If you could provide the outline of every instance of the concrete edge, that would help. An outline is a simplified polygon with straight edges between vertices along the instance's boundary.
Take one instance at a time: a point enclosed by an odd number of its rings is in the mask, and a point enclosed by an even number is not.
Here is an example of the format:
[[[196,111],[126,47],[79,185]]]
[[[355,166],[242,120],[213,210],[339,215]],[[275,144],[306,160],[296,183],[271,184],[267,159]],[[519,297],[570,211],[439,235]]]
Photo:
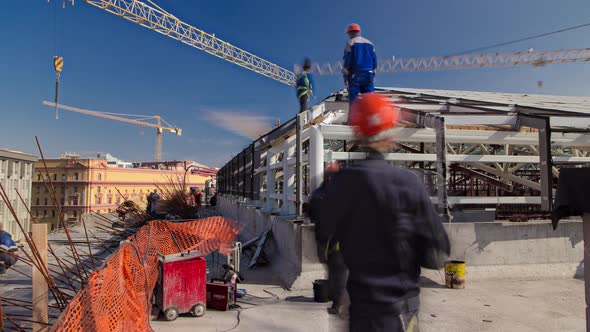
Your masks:
[[[554,279],[570,279],[574,278],[584,280],[584,263],[552,263],[550,264],[535,264],[513,265],[502,265],[466,266],[466,280],[468,283],[474,281],[490,281],[513,280],[531,280]],[[422,276],[432,280],[433,282],[444,284],[444,270],[432,270],[422,269]]]

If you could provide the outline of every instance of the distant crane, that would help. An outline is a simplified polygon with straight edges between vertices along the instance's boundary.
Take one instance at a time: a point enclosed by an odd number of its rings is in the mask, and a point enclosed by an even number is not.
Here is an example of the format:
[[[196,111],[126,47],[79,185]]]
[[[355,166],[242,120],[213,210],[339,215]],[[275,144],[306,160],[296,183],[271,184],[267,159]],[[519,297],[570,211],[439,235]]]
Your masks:
[[[133,124],[145,127],[157,128],[156,130],[155,161],[162,161],[162,135],[163,131],[168,131],[174,133],[179,137],[182,133],[182,129],[172,126],[158,115],[150,116],[127,114],[123,114],[100,112],[82,109],[47,101],[42,101],[43,105],[83,114]],[[148,120],[154,120],[156,123],[146,122]]]

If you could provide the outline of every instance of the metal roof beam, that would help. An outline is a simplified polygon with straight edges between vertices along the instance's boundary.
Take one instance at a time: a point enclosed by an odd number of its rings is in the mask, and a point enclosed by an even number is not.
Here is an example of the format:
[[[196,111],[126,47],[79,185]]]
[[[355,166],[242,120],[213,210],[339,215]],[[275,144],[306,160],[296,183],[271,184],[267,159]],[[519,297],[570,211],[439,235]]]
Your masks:
[[[517,163],[540,164],[540,157],[534,155],[530,156],[520,155],[477,155],[455,154],[447,154],[447,161],[457,163]],[[437,162],[436,154],[408,153],[384,153],[384,159],[392,161],[419,162]],[[325,153],[325,161],[348,160],[359,160],[367,158],[367,152],[336,152],[328,150]],[[580,157],[558,156],[554,156],[553,160],[558,163],[590,163],[590,157]]]
[[[447,143],[499,144],[524,145],[538,145],[539,141],[537,133],[533,133],[509,131],[466,130],[465,130],[446,130],[446,139]],[[435,134],[434,130],[426,128],[394,128],[392,131],[393,138],[398,142],[419,143],[435,143]],[[590,134],[576,134],[572,133],[564,134],[557,133],[552,135],[551,140],[552,146],[577,147],[590,147]],[[343,125],[330,125],[322,124],[318,126],[325,139],[350,140],[354,140],[355,137],[351,127]]]

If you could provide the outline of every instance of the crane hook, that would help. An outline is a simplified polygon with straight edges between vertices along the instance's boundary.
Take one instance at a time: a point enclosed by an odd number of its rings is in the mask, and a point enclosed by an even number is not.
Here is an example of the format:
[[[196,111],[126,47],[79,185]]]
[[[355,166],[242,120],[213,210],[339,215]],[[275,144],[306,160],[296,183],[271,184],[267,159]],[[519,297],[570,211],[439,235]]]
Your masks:
[[[54,68],[56,73],[55,97],[55,118],[57,121],[58,117],[58,107],[59,93],[60,75],[63,68],[63,57],[59,56],[54,56],[53,59]]]

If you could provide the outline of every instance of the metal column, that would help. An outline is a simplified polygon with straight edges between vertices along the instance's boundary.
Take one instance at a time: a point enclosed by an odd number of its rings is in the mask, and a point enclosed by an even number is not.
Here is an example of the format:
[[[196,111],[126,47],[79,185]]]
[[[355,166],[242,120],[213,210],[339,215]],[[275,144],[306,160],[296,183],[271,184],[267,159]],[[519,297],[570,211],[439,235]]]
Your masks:
[[[447,190],[447,161],[446,157],[447,153],[445,134],[445,125],[444,118],[440,117],[434,118],[434,125],[436,134],[436,152],[437,160],[436,164],[437,176],[437,193],[438,201],[437,206],[439,211],[445,222],[450,222],[450,217]]]
[[[553,191],[552,159],[551,148],[551,134],[550,119],[549,117],[537,116],[525,114],[519,114],[517,122],[518,127],[523,126],[538,129],[539,139],[540,174],[541,186],[541,208],[546,211],[552,211]]]
[[[302,143],[301,134],[303,123],[303,118],[307,112],[303,113],[299,113],[296,117],[296,150],[295,179],[295,185],[296,193],[295,191],[296,198],[295,203],[296,213],[296,217],[299,218],[302,216],[302,199],[303,193],[302,170]]]

